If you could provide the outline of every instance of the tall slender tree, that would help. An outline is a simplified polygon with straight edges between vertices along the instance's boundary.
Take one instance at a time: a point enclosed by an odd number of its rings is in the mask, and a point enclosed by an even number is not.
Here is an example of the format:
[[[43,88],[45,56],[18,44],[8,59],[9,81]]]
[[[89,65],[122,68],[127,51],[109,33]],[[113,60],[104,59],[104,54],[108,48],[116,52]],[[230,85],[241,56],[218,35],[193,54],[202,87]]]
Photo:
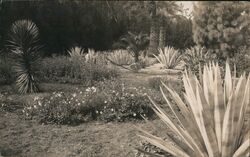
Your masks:
[[[174,1],[161,1],[157,2],[157,13],[160,20],[159,33],[159,48],[164,48],[166,43],[166,32],[167,24],[170,23],[171,20],[174,19],[178,12],[181,12],[181,9],[179,5]]]
[[[157,10],[156,6],[156,2],[154,1],[150,1],[149,4],[149,11],[151,20],[150,35],[150,40],[149,44],[148,53],[149,56],[155,54],[159,53],[158,52],[159,35],[158,20],[156,12]]]

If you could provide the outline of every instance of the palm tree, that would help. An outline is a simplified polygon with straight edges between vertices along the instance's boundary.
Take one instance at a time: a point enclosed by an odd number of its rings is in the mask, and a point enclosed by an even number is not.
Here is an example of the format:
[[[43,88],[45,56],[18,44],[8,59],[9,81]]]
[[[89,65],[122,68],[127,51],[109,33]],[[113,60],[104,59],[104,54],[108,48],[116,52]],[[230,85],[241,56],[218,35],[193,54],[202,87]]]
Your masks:
[[[137,63],[139,62],[139,57],[141,53],[146,47],[148,44],[148,38],[147,34],[140,33],[137,35],[133,33],[129,32],[128,33],[128,34],[121,38],[121,42],[125,45],[127,50],[131,53],[134,58],[134,62]]]
[[[165,47],[166,35],[166,22],[172,19],[176,14],[176,13],[181,11],[180,7],[176,2],[172,1],[150,1],[149,4],[149,9],[151,20],[150,39],[149,50],[149,55],[158,53],[158,47],[163,48]],[[159,22],[160,26],[158,24]]]
[[[159,48],[163,48],[165,47],[166,35],[166,28],[167,22],[171,21],[175,16],[178,12],[181,12],[180,6],[174,1],[160,1],[158,2],[157,3],[157,14],[160,19],[159,42]]]
[[[149,11],[151,20],[150,35],[150,39],[148,51],[148,55],[150,55],[157,54],[158,52],[159,35],[158,22],[156,11],[156,2],[154,1],[150,1],[149,4]]]

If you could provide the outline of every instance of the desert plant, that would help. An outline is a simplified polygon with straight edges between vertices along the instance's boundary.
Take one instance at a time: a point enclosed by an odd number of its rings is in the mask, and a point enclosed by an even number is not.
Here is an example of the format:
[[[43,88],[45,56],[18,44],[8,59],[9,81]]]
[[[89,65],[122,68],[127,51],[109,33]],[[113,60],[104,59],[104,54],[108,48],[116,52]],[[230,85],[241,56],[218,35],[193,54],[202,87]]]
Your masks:
[[[173,69],[177,67],[177,66],[181,64],[181,55],[178,50],[176,50],[172,47],[166,47],[163,49],[159,49],[159,55],[157,56],[153,54],[157,60],[161,63],[164,68],[169,69]]]
[[[95,63],[96,61],[96,59],[98,55],[95,51],[96,50],[90,49],[88,49],[88,52],[85,56],[86,62],[90,62]]]
[[[36,92],[38,91],[38,87],[33,75],[34,73],[34,67],[36,64],[39,58],[39,54],[40,47],[38,43],[38,36],[39,34],[37,26],[31,21],[29,20],[19,20],[15,22],[14,22],[11,27],[9,36],[10,38],[8,41],[8,46],[12,54],[12,56],[15,62],[15,64],[13,67],[17,77],[16,82],[16,84],[20,93],[29,93]]]
[[[84,57],[84,49],[80,47],[76,47],[78,46],[71,48],[68,52],[71,58],[76,57],[76,58],[80,58]]]
[[[142,130],[146,135],[139,135],[144,139],[175,156],[188,157],[198,157],[202,156],[207,157],[241,157],[249,155],[249,124],[245,123],[247,106],[249,108],[250,100],[250,74],[247,78],[244,73],[240,78],[236,80],[235,76],[232,77],[229,64],[227,62],[226,67],[226,71],[224,80],[221,78],[219,65],[211,64],[204,66],[202,77],[202,81],[198,81],[197,77],[192,74],[188,74],[186,71],[183,77],[183,81],[185,89],[185,101],[183,101],[177,93],[165,85],[164,86],[171,95],[181,112],[173,109],[174,106],[170,102],[161,88],[163,96],[177,119],[177,121],[175,121],[168,116],[150,97],[150,99],[153,104],[153,109],[160,118],[180,139],[174,138],[174,136],[169,136],[169,141],[164,140],[149,133]]]
[[[108,54],[108,56],[107,56],[109,60],[111,60],[116,63],[120,65],[129,65],[133,63],[133,59],[132,55],[125,50],[114,50],[113,52]]]

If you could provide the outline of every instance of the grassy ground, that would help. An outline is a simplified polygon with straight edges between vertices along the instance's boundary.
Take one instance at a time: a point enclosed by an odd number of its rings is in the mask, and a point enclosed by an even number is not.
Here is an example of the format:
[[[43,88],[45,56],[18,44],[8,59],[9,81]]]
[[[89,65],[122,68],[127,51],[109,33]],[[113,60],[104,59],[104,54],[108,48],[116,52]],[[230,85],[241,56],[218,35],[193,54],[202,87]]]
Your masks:
[[[41,125],[34,121],[29,120],[25,120],[21,113],[21,109],[11,112],[0,112],[0,156],[17,157],[31,157],[35,156],[40,157],[76,157],[80,156],[85,157],[131,157],[135,156],[136,152],[135,148],[139,146],[141,141],[138,136],[136,136],[137,131],[134,126],[142,127],[150,130],[151,126],[144,122],[109,123],[97,122],[85,123],[78,126],[54,125]],[[159,73],[152,73],[146,70],[136,74],[124,71],[121,76],[122,80],[126,81],[135,85],[147,85],[149,77],[159,76]],[[42,84],[43,89],[46,93],[55,91],[73,91],[78,85],[44,84]],[[29,101],[34,95],[28,95],[22,96],[14,94],[12,86],[1,86],[0,92],[10,92],[9,99],[18,102]],[[162,127],[159,123],[159,119],[152,122]],[[161,135],[163,129],[159,129],[161,132],[155,131]],[[168,76],[174,79],[178,78],[175,76]]]

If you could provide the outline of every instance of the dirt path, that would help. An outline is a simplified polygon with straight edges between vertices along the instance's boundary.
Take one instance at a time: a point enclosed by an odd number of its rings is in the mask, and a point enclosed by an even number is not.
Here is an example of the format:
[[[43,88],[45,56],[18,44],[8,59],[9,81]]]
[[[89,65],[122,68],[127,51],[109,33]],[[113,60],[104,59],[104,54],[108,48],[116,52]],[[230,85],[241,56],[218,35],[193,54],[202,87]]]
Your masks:
[[[136,155],[135,147],[140,145],[139,141],[141,141],[137,135],[136,137],[136,129],[132,126],[135,125],[150,128],[149,124],[132,122],[126,123],[105,123],[95,122],[82,124],[78,126],[68,126],[46,125],[40,125],[34,122],[27,120],[23,120],[20,116],[15,113],[0,113],[1,120],[0,121],[0,151],[2,156],[15,157],[31,157],[35,156],[40,157],[86,157],[132,157]]]

